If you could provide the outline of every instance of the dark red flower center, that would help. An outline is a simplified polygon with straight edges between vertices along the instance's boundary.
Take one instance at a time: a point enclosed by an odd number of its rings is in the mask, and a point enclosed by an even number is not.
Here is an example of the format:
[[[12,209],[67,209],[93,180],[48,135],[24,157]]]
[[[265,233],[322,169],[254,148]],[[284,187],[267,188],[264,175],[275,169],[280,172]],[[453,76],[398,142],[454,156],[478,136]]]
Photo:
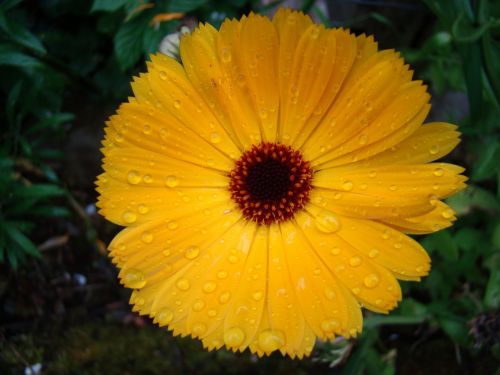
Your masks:
[[[269,225],[275,222],[281,222],[292,218],[297,211],[303,208],[308,201],[313,172],[308,162],[303,159],[299,151],[294,150],[289,146],[273,143],[263,142],[246,151],[236,163],[235,168],[231,171],[229,189],[233,200],[237,203],[246,219],[265,225]]]

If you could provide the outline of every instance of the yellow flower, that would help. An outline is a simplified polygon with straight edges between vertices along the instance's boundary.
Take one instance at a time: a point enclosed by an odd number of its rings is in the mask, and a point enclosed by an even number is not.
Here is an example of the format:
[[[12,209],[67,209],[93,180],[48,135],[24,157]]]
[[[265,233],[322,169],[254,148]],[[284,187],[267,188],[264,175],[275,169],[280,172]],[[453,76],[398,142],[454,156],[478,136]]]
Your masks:
[[[299,358],[310,353],[317,338],[354,337],[362,330],[361,306],[383,314],[394,308],[402,297],[398,280],[418,280],[429,272],[430,260],[424,249],[406,234],[425,234],[450,226],[455,214],[442,200],[465,187],[462,167],[434,161],[449,153],[460,141],[456,126],[441,122],[422,124],[429,111],[429,95],[421,81],[412,81],[412,72],[394,50],[379,51],[372,37],[352,35],[348,30],[327,28],[315,24],[302,13],[281,9],[272,20],[253,14],[240,20],[226,20],[219,30],[203,23],[193,33],[182,38],[180,48],[182,65],[165,55],[153,55],[147,71],[132,82],[134,94],[107,123],[104,145],[103,174],[98,177],[99,211],[112,222],[125,227],[108,246],[114,263],[121,269],[119,276],[124,286],[134,289],[130,300],[134,311],[151,316],[156,323],[173,331],[175,335],[198,337],[208,349],[224,347],[235,350],[249,349],[261,356],[276,351]]]

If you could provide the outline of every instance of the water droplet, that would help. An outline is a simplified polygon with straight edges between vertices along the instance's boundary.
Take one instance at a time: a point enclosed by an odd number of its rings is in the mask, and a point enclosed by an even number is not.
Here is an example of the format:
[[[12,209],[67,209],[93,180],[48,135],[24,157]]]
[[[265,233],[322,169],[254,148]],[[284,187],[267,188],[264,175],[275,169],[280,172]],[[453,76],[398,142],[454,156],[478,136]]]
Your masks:
[[[144,231],[141,237],[141,240],[145,243],[149,244],[150,243],[153,241],[153,234],[150,232],[149,231]]]
[[[126,211],[122,216],[123,220],[127,223],[129,224],[134,223],[137,219],[137,215],[131,211]]]
[[[221,55],[221,60],[223,63],[227,63],[231,62],[232,58],[232,56],[231,52],[229,48],[224,48],[221,50],[220,57]]]
[[[449,219],[453,217],[454,213],[454,211],[452,209],[448,208],[449,209],[445,209],[442,213],[442,217],[446,219]]]
[[[259,334],[258,340],[259,346],[263,351],[268,353],[276,350],[280,348],[285,344],[285,340],[284,335],[281,331],[277,331],[265,330]]]
[[[145,286],[146,284],[146,280],[143,273],[139,270],[132,268],[128,270],[127,270],[124,275],[122,279],[122,281],[125,287],[135,289],[139,289]]]
[[[128,172],[127,176],[127,180],[130,184],[134,185],[138,184],[141,180],[142,179],[138,171],[134,170],[132,170]]]
[[[161,326],[163,326],[169,323],[173,320],[174,315],[172,311],[167,308],[163,308],[158,311],[158,312],[155,317],[157,322]]]
[[[396,242],[394,245],[394,249],[395,248],[399,249],[402,248],[402,244],[400,242]]]
[[[322,330],[328,333],[329,333],[336,331],[338,329],[340,325],[338,321],[334,319],[325,319],[321,324],[321,326]]]
[[[191,246],[186,249],[185,254],[184,254],[187,259],[194,259],[198,256],[200,252],[200,248],[196,246]]]
[[[440,177],[444,175],[444,169],[442,168],[436,168],[433,173],[434,173],[435,176]]]
[[[148,174],[144,175],[143,178],[144,182],[148,184],[152,183],[153,180],[152,177]]]
[[[235,255],[231,255],[228,257],[228,261],[233,264],[237,263],[238,261],[238,257]]]
[[[328,212],[324,212],[319,214],[318,215],[315,219],[315,224],[318,230],[325,233],[333,233],[339,230],[340,228],[340,224],[339,219],[332,213]]]
[[[425,267],[423,266],[419,266],[417,267],[416,268],[416,272],[421,273],[425,270]]]
[[[213,318],[214,317],[217,315],[217,310],[213,309],[211,309],[207,311],[207,314],[208,316]]]
[[[206,293],[213,293],[211,292],[215,291],[216,287],[217,286],[215,282],[209,281],[203,285],[203,291]]]
[[[137,211],[141,214],[147,214],[145,213],[149,212],[149,207],[143,204],[139,204],[137,208]]]
[[[171,253],[170,249],[166,248],[168,249],[164,249],[162,252],[162,254],[166,257],[167,257],[171,255]]]
[[[362,261],[362,259],[358,256],[354,256],[349,259],[349,263],[352,267],[356,267],[360,265]]]
[[[258,291],[252,294],[252,298],[256,301],[260,301],[262,299],[263,295],[263,293]]]
[[[387,228],[383,233],[382,236],[383,239],[388,239],[390,236],[390,232]]]
[[[320,30],[318,26],[313,26],[310,31],[310,35],[312,39],[317,39],[320,33]]]
[[[358,287],[354,287],[352,290],[352,293],[356,295],[359,295],[361,291],[362,290]]]
[[[185,291],[189,289],[190,287],[190,283],[187,279],[183,278],[182,278],[178,280],[176,284],[177,288],[183,291]]]
[[[353,186],[353,182],[348,180],[349,181],[345,181],[342,185],[342,188],[346,191],[350,191],[352,190],[354,185]]]
[[[224,332],[224,341],[227,346],[232,347],[236,347],[240,346],[243,342],[245,338],[245,334],[243,330],[241,328],[237,327],[233,327]]]
[[[335,299],[336,295],[336,294],[334,290],[328,287],[327,286],[324,290],[324,294],[327,299],[331,300]]]
[[[197,312],[202,311],[205,306],[205,302],[203,300],[199,299],[193,303],[192,309]]]
[[[375,248],[374,248],[369,251],[368,256],[373,259],[373,258],[377,257],[378,253],[379,255],[379,250]]]
[[[364,134],[359,137],[359,143],[360,145],[364,145],[366,144],[368,140],[368,136]]]
[[[222,280],[223,279],[227,278],[228,274],[226,271],[219,271],[217,274],[217,278]]]
[[[339,247],[333,247],[330,251],[330,252],[332,255],[336,255],[340,254],[341,250]]]
[[[371,170],[369,173],[369,176],[370,178],[374,178],[376,176],[376,172],[375,170]]]
[[[221,142],[222,138],[220,134],[216,132],[214,132],[210,134],[209,138],[212,143],[216,144]]]
[[[433,145],[431,145],[429,149],[429,153],[432,155],[433,155],[437,154],[439,150],[439,146],[435,144]]]
[[[207,328],[205,324],[201,323],[195,323],[192,327],[192,332],[195,336],[199,336],[204,334],[206,332]]]
[[[166,177],[165,182],[166,186],[170,188],[176,187],[179,183],[178,178],[174,175],[170,175]]]
[[[222,304],[224,304],[228,302],[231,296],[232,295],[228,292],[223,292],[219,297],[219,302]]]
[[[179,109],[181,107],[181,103],[180,100],[174,100],[173,105],[176,109]]]
[[[152,129],[151,126],[147,125],[144,125],[143,128],[143,133],[146,135],[150,135],[152,133]]]
[[[375,274],[368,274],[364,279],[364,285],[368,288],[374,288],[378,285],[380,281],[379,277]]]
[[[389,189],[392,191],[396,191],[397,189],[397,185],[393,185],[395,184],[391,185],[390,184]]]
[[[162,71],[159,72],[159,75],[162,80],[166,80],[168,77],[166,72],[162,70]]]
[[[167,224],[167,228],[171,230],[174,230],[178,228],[178,226],[177,222],[173,221],[171,221]]]

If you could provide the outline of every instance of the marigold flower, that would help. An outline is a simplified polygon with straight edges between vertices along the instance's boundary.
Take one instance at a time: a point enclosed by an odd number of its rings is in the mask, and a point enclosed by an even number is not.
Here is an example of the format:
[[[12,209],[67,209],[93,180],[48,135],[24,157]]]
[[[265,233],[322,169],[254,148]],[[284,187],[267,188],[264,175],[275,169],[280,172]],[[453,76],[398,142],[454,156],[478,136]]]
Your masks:
[[[328,29],[299,12],[281,9],[272,20],[254,13],[239,20],[226,20],[218,31],[206,23],[182,38],[180,48],[182,64],[162,54],[153,55],[147,71],[132,82],[134,94],[107,123],[104,145],[103,174],[98,177],[99,212],[115,224],[126,226],[108,246],[114,263],[121,269],[119,277],[124,286],[134,289],[130,301],[135,311],[148,316],[177,335],[198,337],[209,350],[224,346],[235,351],[248,348],[260,356],[274,351],[300,358],[310,353],[317,338],[354,337],[362,330],[361,305],[374,312],[387,313],[402,299],[398,279],[416,281],[429,272],[431,260],[423,248],[406,234],[430,233],[447,227],[455,220],[454,211],[441,200],[464,188],[463,167],[433,162],[449,153],[460,141],[455,125],[440,122],[423,124],[430,108],[426,85],[412,79],[412,71],[394,50],[379,51],[372,37],[354,35],[343,29]]]

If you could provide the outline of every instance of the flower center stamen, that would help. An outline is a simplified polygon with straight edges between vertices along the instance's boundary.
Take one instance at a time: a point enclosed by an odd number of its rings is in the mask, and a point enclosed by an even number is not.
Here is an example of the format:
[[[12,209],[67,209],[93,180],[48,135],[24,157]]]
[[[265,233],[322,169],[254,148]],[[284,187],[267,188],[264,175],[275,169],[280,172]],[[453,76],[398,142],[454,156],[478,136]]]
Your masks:
[[[313,172],[308,162],[304,161],[299,151],[294,150],[289,146],[272,143],[264,142],[254,146],[243,154],[230,174],[230,180],[229,189],[233,200],[237,203],[246,219],[265,225],[269,225],[275,222],[281,222],[292,218],[297,211],[303,208],[308,201]]]

